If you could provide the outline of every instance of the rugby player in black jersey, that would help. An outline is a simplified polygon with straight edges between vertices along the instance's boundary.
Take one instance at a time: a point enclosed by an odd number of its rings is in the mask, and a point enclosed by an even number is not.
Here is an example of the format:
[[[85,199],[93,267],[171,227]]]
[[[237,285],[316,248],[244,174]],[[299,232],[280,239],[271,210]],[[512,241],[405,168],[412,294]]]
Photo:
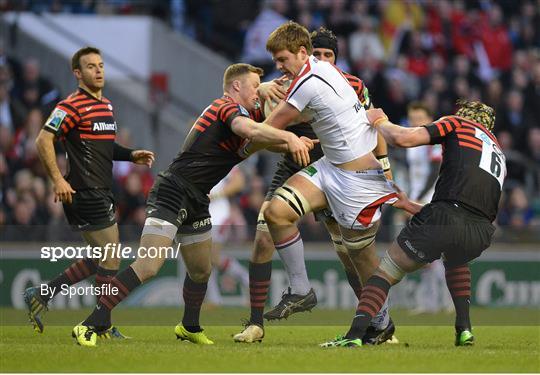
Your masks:
[[[368,110],[368,118],[389,143],[401,147],[412,147],[429,144],[441,144],[443,148],[443,159],[433,198],[429,204],[422,206],[404,199],[399,202],[416,207],[408,209],[417,212],[401,232],[362,291],[360,301],[350,329],[346,335],[321,345],[326,347],[335,346],[362,346],[361,340],[372,318],[382,306],[391,286],[396,284],[408,273],[412,272],[437,259],[442,258],[446,271],[446,280],[456,311],[455,330],[455,346],[473,345],[474,341],[469,313],[471,290],[471,275],[468,263],[479,256],[490,244],[495,228],[492,224],[497,214],[500,197],[506,173],[505,157],[493,132],[495,114],[492,108],[480,102],[460,100],[456,103],[459,107],[455,115],[443,117],[433,123],[414,128],[406,128],[392,124],[381,109]]]
[[[204,298],[211,269],[211,224],[208,209],[209,201],[208,194],[213,186],[225,177],[233,167],[247,157],[245,147],[247,142],[275,147],[275,151],[292,153],[295,160],[303,166],[309,163],[309,152],[314,142],[306,138],[302,140],[291,132],[279,130],[257,122],[262,120],[257,91],[263,70],[247,64],[233,64],[226,69],[223,80],[223,96],[213,101],[201,114],[191,129],[180,152],[167,169],[159,174],[150,192],[147,204],[147,217],[140,241],[141,247],[170,247],[177,233],[181,235],[181,252],[188,271],[182,288],[185,305],[182,322],[174,328],[177,338],[199,344],[213,344],[200,327],[199,321],[200,309]],[[96,346],[96,334],[109,328],[111,310],[135,288],[155,275],[163,264],[165,257],[152,258],[139,258],[110,281],[111,285],[118,288],[119,294],[100,297],[95,309],[87,319],[72,330],[79,345]]]
[[[112,190],[113,179],[112,174],[113,160],[123,160],[151,167],[154,160],[154,152],[143,150],[134,150],[123,147],[115,142],[117,127],[111,102],[101,94],[105,83],[104,65],[99,48],[85,47],[74,53],[71,62],[71,68],[78,82],[78,90],[59,102],[45,123],[36,141],[38,154],[52,182],[56,201],[61,201],[68,221],[73,229],[81,231],[83,239],[92,247],[104,248],[108,244],[119,244],[119,233],[115,218],[115,203]],[[37,332],[43,333],[42,313],[47,310],[48,303],[53,296],[61,291],[62,287],[71,285],[96,274],[96,287],[105,290],[102,286],[107,285],[119,269],[120,259],[108,256],[103,260],[86,258],[77,261],[42,288],[38,286],[26,289],[24,297],[28,308],[30,321]],[[57,165],[54,144],[56,138],[62,141],[67,153],[68,171],[66,177],[62,175]],[[101,337],[123,338],[115,328],[101,332]]]
[[[275,248],[264,218],[264,212],[277,191],[292,175],[303,169],[286,153],[282,160],[278,161],[278,166],[259,212],[257,227],[252,255],[249,265],[250,279],[250,317],[242,331],[233,337],[234,341],[250,343],[262,341],[264,334],[263,315],[266,320],[277,320],[285,318],[294,313],[311,310],[317,303],[315,294],[308,281],[306,272],[293,274],[288,273],[289,279],[293,278],[305,287],[302,291],[289,288],[278,305],[263,314],[271,278],[272,258]],[[340,231],[337,223],[328,209],[315,213],[316,220],[322,220],[330,235],[336,252],[343,265],[349,284],[359,299],[362,286],[373,273],[378,263],[374,243],[374,235],[368,239],[361,248],[350,251],[343,245]],[[334,64],[338,55],[338,41],[334,33],[323,26],[310,34],[313,50],[313,55],[319,59]],[[365,343],[378,344],[388,341],[396,342],[397,340],[393,335],[395,328],[389,316],[387,304],[374,319],[364,339]],[[276,84],[266,83],[261,85],[259,93],[266,102],[278,101],[286,97],[281,80],[275,80]],[[368,90],[361,79],[347,73],[343,73],[357,94],[361,104],[367,109],[372,107]],[[387,178],[392,179],[387,153],[387,145],[383,138],[379,135],[377,147],[372,151],[383,166]],[[310,124],[299,119],[297,123],[286,128],[295,134],[313,139],[317,138]],[[310,159],[312,163],[324,155],[320,144],[316,144],[314,149],[310,151]]]

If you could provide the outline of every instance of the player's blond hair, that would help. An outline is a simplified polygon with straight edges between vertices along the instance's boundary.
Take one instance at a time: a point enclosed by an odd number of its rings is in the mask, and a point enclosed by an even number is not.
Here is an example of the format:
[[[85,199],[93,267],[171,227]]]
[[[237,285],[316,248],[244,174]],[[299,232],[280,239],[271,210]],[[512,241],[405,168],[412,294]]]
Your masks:
[[[231,64],[225,71],[223,78],[223,90],[226,91],[230,86],[233,82],[242,76],[249,73],[255,73],[261,76],[265,75],[263,69],[254,66],[249,64],[243,63]]]
[[[287,50],[292,53],[297,53],[303,45],[306,49],[308,54],[311,55],[313,50],[310,35],[307,29],[301,25],[293,21],[288,21],[288,22],[280,26],[271,33],[266,44],[266,49],[273,54],[283,50]]]
[[[478,101],[470,101],[462,99],[458,99],[456,105],[460,108],[456,111],[456,115],[470,120],[480,124],[486,127],[489,131],[493,131],[495,123],[495,112],[493,108],[489,106]]]

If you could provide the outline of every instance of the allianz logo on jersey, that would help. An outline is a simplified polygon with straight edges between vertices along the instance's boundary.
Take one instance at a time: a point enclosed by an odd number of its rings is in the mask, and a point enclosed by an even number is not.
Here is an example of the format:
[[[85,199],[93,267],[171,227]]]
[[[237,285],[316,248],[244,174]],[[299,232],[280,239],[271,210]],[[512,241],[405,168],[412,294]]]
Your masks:
[[[112,123],[102,122],[95,122],[93,125],[93,131],[116,131],[116,127],[117,128],[116,122]]]

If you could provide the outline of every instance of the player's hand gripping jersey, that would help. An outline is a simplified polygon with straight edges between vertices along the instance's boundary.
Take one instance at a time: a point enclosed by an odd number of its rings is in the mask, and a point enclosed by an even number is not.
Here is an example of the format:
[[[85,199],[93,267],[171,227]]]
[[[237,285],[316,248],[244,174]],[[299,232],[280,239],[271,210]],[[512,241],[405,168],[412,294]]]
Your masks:
[[[244,160],[241,152],[243,145],[244,139],[234,133],[231,129],[231,123],[238,116],[245,116],[259,122],[263,120],[260,109],[251,113],[228,97],[225,96],[212,102],[202,113],[196,121],[186,139],[181,151],[171,164],[168,169],[173,174],[180,175],[207,195],[212,187],[225,177],[235,165]]]
[[[377,143],[377,131],[369,126],[364,107],[365,103],[361,103],[355,90],[343,72],[330,63],[320,61],[311,55],[299,75],[292,83],[288,91],[286,101],[302,112],[303,116],[311,119],[310,123],[321,143],[322,148],[328,160],[334,164],[341,164],[358,158],[372,151]]]
[[[431,124],[426,126],[431,138],[431,144],[443,144],[443,159],[432,202],[444,200],[461,202],[468,208],[493,221],[496,215],[504,179],[506,175],[506,159],[494,135],[482,125],[457,116],[446,116]]]

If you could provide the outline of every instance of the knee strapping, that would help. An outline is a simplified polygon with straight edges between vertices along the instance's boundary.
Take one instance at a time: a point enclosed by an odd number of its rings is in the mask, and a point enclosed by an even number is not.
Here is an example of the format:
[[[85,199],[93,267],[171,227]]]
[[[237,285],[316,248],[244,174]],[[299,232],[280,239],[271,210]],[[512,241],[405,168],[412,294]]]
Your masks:
[[[265,232],[269,232],[268,226],[264,217],[264,213],[263,211],[259,211],[258,217],[257,220],[257,225],[256,230]]]
[[[376,233],[374,233],[369,235],[355,238],[347,239],[343,238],[343,244],[347,249],[352,250],[361,250],[369,246],[374,243],[376,235]]]
[[[275,190],[274,196],[282,200],[288,204],[299,216],[303,216],[312,210],[309,203],[300,192],[300,191],[293,187],[285,183],[283,186]]]
[[[331,239],[334,245],[335,251],[338,253],[348,254],[347,250],[346,246],[343,243],[342,237],[339,235],[334,234],[330,233]]]
[[[401,269],[391,258],[388,252],[389,251],[386,251],[386,255],[382,258],[379,266],[380,270],[384,272],[391,277],[396,280],[399,281],[406,275],[406,272]]]

